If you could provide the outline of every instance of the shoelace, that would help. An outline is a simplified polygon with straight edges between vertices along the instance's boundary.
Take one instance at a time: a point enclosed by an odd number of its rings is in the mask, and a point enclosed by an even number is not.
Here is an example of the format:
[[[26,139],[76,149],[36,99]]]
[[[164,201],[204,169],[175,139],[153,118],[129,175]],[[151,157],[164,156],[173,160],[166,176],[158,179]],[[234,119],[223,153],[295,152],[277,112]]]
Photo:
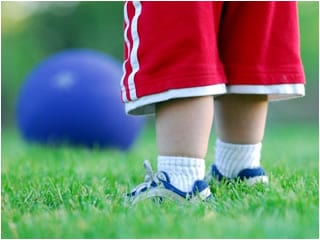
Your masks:
[[[145,160],[144,163],[144,167],[146,171],[146,175],[143,183],[140,184],[134,188],[131,192],[131,193],[135,192],[137,193],[139,192],[143,189],[147,188],[148,190],[151,186],[153,182],[154,183],[158,185],[161,183],[159,179],[164,178],[161,173],[154,173],[152,169],[152,167],[149,161],[147,160]]]

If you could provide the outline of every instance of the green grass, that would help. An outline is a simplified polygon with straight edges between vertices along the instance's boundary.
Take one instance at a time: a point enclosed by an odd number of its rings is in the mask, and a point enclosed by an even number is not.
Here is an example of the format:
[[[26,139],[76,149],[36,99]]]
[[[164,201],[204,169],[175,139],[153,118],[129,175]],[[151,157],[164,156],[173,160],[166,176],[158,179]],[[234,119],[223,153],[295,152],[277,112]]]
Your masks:
[[[265,138],[262,159],[264,166],[270,175],[270,184],[266,187],[258,186],[251,188],[241,185],[229,185],[211,186],[216,198],[213,202],[194,205],[187,204],[183,206],[167,201],[161,207],[151,202],[145,202],[134,207],[126,206],[121,197],[125,192],[143,179],[142,161],[148,157],[155,167],[156,150],[153,128],[147,127],[132,150],[126,154],[115,150],[106,150],[63,147],[59,148],[51,148],[23,142],[15,130],[2,130],[2,184],[1,188],[2,238],[318,238],[318,126],[314,124],[287,124],[268,126]],[[207,158],[212,160],[213,152],[210,147]]]

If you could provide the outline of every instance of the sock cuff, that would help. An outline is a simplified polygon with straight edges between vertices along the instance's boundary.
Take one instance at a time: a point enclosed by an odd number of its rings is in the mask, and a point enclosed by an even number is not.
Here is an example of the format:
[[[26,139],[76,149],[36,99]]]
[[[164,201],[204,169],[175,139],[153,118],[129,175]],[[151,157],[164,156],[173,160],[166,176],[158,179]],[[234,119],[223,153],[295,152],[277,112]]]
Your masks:
[[[254,144],[237,144],[224,142],[218,138],[217,137],[216,143],[216,147],[220,147],[226,149],[243,150],[249,150],[261,151],[262,145],[262,143],[261,142]]]
[[[165,166],[166,168],[169,167],[173,167],[177,166],[180,167],[184,167],[191,168],[189,167],[203,168],[205,167],[205,163],[204,159],[198,158],[194,158],[178,156],[160,156],[162,155],[158,156],[158,169],[159,169]]]

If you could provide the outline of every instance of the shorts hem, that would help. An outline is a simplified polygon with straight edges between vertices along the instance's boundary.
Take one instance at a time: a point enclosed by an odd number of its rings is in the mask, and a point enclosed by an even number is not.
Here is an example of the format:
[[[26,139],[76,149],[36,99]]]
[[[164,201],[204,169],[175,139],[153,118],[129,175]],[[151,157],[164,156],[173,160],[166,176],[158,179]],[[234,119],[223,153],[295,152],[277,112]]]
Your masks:
[[[172,99],[192,97],[208,96],[213,95],[219,95],[224,94],[227,92],[225,84],[218,84],[214,85],[206,86],[187,88],[177,89],[171,89],[167,91],[155,94],[144,96],[136,100],[125,103],[125,110],[127,114],[136,115],[147,115],[155,113],[155,104],[161,102],[166,101]]]
[[[274,101],[285,100],[299,97],[303,97],[305,94],[305,89],[304,84],[277,84],[273,85],[231,85],[227,86],[227,92],[231,94],[264,94],[268,95],[269,102],[270,101]]]
[[[287,84],[265,85],[231,85],[233,86],[222,84],[215,84],[217,85],[206,86],[187,88],[177,89],[173,89],[160,93],[144,96],[136,100],[125,103],[125,110],[127,114],[134,115],[149,115],[155,113],[155,104],[161,102],[173,99],[191,97],[209,96],[211,95],[213,96],[227,94],[264,94],[268,95],[269,101],[275,101],[284,100],[301,97],[305,96],[305,88],[304,84]]]

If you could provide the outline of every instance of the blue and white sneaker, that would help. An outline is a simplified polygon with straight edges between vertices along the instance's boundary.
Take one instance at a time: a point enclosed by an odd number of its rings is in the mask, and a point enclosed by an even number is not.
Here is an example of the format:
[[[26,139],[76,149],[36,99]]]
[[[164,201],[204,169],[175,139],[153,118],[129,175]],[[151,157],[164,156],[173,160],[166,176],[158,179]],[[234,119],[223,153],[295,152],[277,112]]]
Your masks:
[[[200,180],[195,181],[192,192],[184,192],[178,189],[171,184],[170,183],[170,178],[166,172],[162,171],[154,173],[148,160],[144,162],[144,167],[146,171],[145,181],[134,188],[131,192],[126,195],[127,200],[133,205],[140,201],[147,199],[151,199],[156,200],[160,202],[165,199],[181,202],[188,200],[192,202],[194,201],[198,202],[199,200],[204,201],[210,199],[212,196],[210,189],[206,181]]]
[[[218,180],[216,181],[220,182],[224,180],[228,181],[237,180],[243,181],[247,183],[247,185],[251,186],[258,183],[268,183],[268,177],[265,172],[263,168],[260,167],[256,168],[248,169],[244,169],[240,171],[236,178],[232,179],[233,178],[228,178],[222,175],[215,164],[214,163],[211,167],[211,171],[206,175],[206,181],[209,182],[213,179]]]

